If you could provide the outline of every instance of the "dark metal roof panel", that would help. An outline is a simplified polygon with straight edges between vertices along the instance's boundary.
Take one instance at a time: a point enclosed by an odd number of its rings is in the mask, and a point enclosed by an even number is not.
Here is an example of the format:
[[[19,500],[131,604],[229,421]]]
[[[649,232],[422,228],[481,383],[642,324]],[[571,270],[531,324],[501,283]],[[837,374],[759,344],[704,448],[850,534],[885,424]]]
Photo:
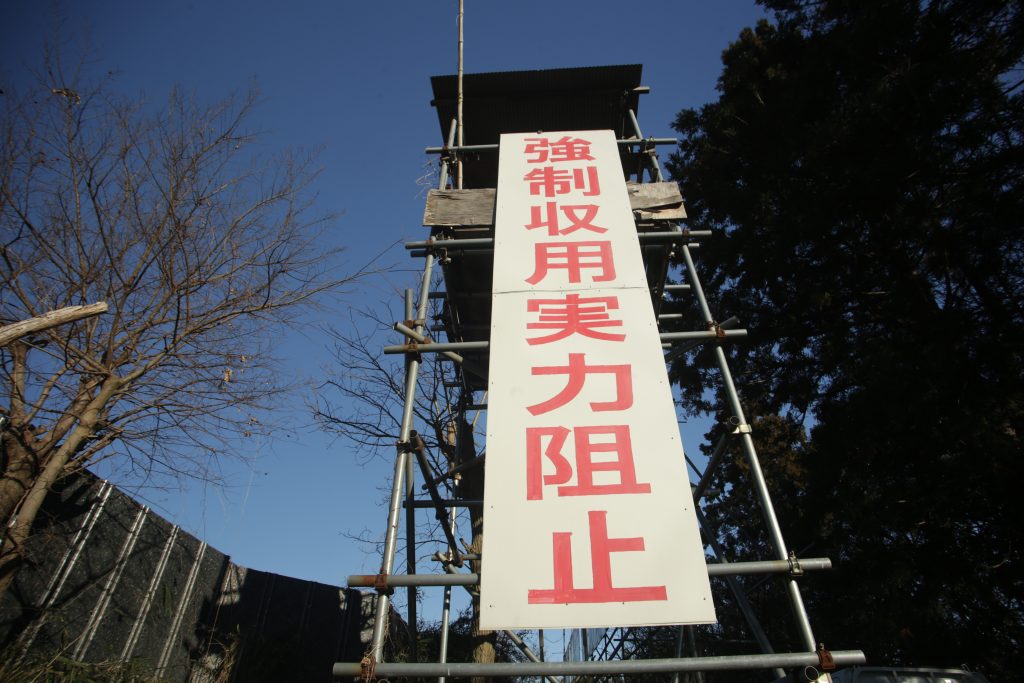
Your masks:
[[[622,135],[628,122],[627,109],[636,110],[642,65],[626,65],[464,75],[464,141],[468,145],[497,143],[501,133],[555,130],[611,129]],[[442,139],[446,137],[457,108],[457,76],[436,76],[431,79]]]
[[[627,110],[638,108],[642,65],[606,66],[473,74],[463,75],[464,101],[463,105],[464,141],[466,145],[496,144],[501,133],[572,130],[613,130],[619,138],[631,135]],[[444,141],[457,111],[457,75],[431,77],[440,130]],[[465,187],[494,187],[496,183],[496,155],[483,153],[466,158]]]

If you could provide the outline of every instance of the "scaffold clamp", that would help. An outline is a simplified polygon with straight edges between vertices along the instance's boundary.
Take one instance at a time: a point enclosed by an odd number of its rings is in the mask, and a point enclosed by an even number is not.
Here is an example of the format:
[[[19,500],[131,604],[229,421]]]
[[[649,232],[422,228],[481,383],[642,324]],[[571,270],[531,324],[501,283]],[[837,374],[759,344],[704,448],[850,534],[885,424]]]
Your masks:
[[[825,672],[832,672],[836,670],[836,665],[833,657],[830,651],[826,649],[823,643],[819,643],[818,648],[816,652],[818,656],[820,669]]]
[[[376,662],[372,654],[367,653],[360,662],[360,679],[365,682],[368,683],[376,680],[375,669]]]
[[[804,576],[804,571],[800,564],[800,562],[794,551],[789,551],[788,560],[790,566],[789,575],[793,578],[798,578]]]
[[[420,343],[408,337],[403,346],[406,360],[414,360],[418,362],[422,362],[422,357],[419,351],[419,346],[431,344],[432,340],[428,337],[426,337]]]
[[[373,581],[373,587],[379,594],[391,596],[394,592],[394,588],[389,586],[387,581],[388,575],[382,572],[374,576]]]
[[[413,431],[412,431],[408,440],[404,441],[396,441],[395,444],[398,450],[403,453],[414,453],[418,450],[416,446],[415,440],[418,435]]]

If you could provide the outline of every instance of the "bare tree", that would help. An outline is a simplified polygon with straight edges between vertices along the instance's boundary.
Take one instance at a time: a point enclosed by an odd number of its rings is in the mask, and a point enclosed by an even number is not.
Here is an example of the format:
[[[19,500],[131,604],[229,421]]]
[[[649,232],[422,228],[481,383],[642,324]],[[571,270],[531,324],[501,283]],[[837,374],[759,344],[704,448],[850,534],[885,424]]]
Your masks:
[[[400,431],[405,397],[405,368],[402,356],[382,356],[382,345],[398,341],[393,333],[388,340],[380,333],[393,325],[367,312],[348,325],[349,332],[328,330],[334,341],[334,364],[326,373],[327,378],[319,388],[313,415],[324,429],[351,443],[359,453],[369,456],[393,456]],[[461,498],[481,500],[483,496],[483,471],[473,435],[480,412],[469,415],[469,406],[459,402],[471,401],[473,394],[464,389],[453,364],[438,354],[424,354],[417,378],[417,389],[412,409],[414,427],[418,432],[430,477],[436,481],[442,498]],[[425,548],[427,558],[450,547],[442,526],[448,520],[433,518],[417,526],[416,539],[406,538],[406,561],[409,572],[415,565],[419,553]],[[475,662],[494,662],[500,634],[479,630],[479,592],[471,592],[472,608],[470,626],[472,657]],[[482,508],[474,507],[464,513],[468,540],[462,540],[464,550],[479,557],[482,541],[483,517]],[[409,588],[407,594],[410,636],[417,641],[416,588]],[[468,562],[472,571],[480,571],[479,559]],[[473,372],[474,363],[466,359],[463,371]],[[407,518],[406,533],[411,527]]]
[[[106,314],[28,335],[0,350],[0,386],[6,400],[0,469],[0,592],[10,584],[46,492],[64,473],[109,457],[148,472],[207,476],[216,458],[248,435],[268,432],[272,400],[287,388],[272,356],[274,332],[301,316],[324,292],[335,292],[355,277],[336,274],[337,253],[320,238],[332,217],[311,215],[312,157],[293,154],[261,163],[249,150],[254,138],[245,125],[255,103],[253,93],[205,106],[177,90],[155,114],[142,102],[121,101],[97,87],[87,89],[50,59],[38,87],[18,100],[6,84],[0,132],[0,325],[37,316],[56,308],[101,300],[110,306]]]
[[[398,343],[401,338],[397,333],[384,334],[394,323],[381,319],[370,312],[356,312],[344,330],[334,327],[325,330],[333,343],[333,363],[325,371],[325,378],[319,387],[313,411],[315,419],[324,430],[349,442],[362,457],[390,456],[394,454],[395,441],[400,429],[405,393],[405,374],[402,355],[385,356],[382,352],[383,345]],[[448,468],[445,460],[454,460],[449,433],[456,418],[459,394],[452,364],[433,354],[422,358],[414,407],[414,424],[430,431],[420,433],[430,454],[432,466],[442,471]]]

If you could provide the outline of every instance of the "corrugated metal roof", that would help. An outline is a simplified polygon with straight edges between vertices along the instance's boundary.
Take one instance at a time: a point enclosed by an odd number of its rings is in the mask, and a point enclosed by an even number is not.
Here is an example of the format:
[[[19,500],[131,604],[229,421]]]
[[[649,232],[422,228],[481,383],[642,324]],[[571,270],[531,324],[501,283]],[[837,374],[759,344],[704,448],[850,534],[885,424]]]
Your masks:
[[[463,77],[464,99],[463,105],[464,141],[466,145],[496,144],[501,133],[544,131],[612,129],[620,138],[631,135],[627,110],[637,111],[640,93],[636,90],[641,84],[642,65],[616,65],[559,69],[468,74]],[[457,108],[457,75],[431,77],[434,99],[432,103],[437,111],[442,140],[446,139]],[[482,153],[466,160],[464,171],[464,188],[496,187],[497,154]]]

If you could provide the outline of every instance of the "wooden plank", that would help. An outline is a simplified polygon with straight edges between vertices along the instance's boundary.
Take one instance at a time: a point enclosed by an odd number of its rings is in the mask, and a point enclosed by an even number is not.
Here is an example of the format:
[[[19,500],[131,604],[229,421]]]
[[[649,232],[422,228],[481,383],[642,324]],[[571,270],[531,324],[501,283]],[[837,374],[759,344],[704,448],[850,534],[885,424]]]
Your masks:
[[[681,204],[675,207],[660,207],[644,210],[635,210],[634,215],[637,221],[657,221],[661,220],[678,221],[685,219],[687,216],[684,208]]]
[[[672,182],[638,184],[634,183],[627,183],[627,190],[630,196],[631,207],[634,211],[642,209],[650,209],[656,207],[668,207],[682,205],[682,198],[677,184]]]
[[[685,219],[686,215],[678,185],[672,182],[637,184],[627,182],[627,190],[630,195],[631,207],[637,220],[670,220],[677,221]]]
[[[451,226],[474,226],[493,225],[494,210],[496,191],[494,188],[459,190],[429,190],[424,214],[423,225],[428,226],[444,225]]]
[[[492,226],[496,193],[494,188],[464,190],[429,190],[422,223],[426,226]],[[671,182],[627,184],[631,207],[641,220],[680,220],[686,217],[677,183]]]

